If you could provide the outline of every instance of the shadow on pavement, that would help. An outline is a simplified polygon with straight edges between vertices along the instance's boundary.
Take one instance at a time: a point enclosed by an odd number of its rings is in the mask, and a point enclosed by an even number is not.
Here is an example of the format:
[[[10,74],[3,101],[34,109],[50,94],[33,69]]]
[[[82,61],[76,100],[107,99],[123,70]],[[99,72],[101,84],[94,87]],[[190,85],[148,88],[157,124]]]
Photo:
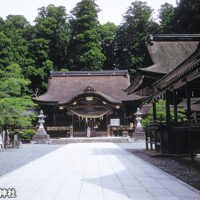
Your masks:
[[[57,145],[35,144],[23,144],[21,149],[7,149],[0,152],[0,176],[1,176],[18,168],[29,163],[30,162],[56,150],[64,146],[60,145]]]

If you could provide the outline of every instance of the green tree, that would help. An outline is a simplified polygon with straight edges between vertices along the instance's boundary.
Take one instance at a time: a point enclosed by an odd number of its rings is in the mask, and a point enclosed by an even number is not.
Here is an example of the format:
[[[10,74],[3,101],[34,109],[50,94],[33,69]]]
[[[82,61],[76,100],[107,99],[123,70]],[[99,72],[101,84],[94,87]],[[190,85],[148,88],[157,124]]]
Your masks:
[[[173,9],[171,5],[164,4],[161,8],[160,11],[160,18],[162,23],[161,24],[161,28],[164,28],[164,33],[168,33],[173,34],[171,33],[184,34],[196,34],[200,32],[199,22],[200,18],[200,12],[199,14],[200,5],[200,1],[198,0],[178,0],[177,2],[177,6]]]
[[[72,69],[77,70],[100,70],[102,65],[105,60],[105,56],[102,54],[101,50],[101,46],[100,44],[101,40],[100,36],[98,32],[99,21],[98,20],[98,15],[99,9],[97,5],[94,0],[83,0],[76,5],[76,6],[71,12],[72,15],[70,21],[71,40],[70,49],[72,54],[71,55],[71,60]]]
[[[23,16],[19,15],[8,15],[6,19],[2,24],[2,30],[0,33],[1,37],[0,38],[0,49],[1,47],[0,56],[0,66],[4,68],[13,63],[16,63],[20,65],[22,69],[22,72],[25,76],[27,78],[31,76],[31,73],[29,69],[30,67],[31,69],[34,63],[34,60],[30,58],[29,54],[28,45],[28,40],[29,28],[30,30],[31,26],[29,23]]]
[[[37,90],[39,94],[40,94],[46,91],[47,87],[48,80],[50,73],[50,71],[52,71],[55,69],[53,65],[53,63],[49,58],[48,54],[50,50],[49,45],[49,43],[50,41],[43,38],[35,38],[30,41],[28,45],[29,50],[29,54],[30,58],[34,61],[34,64],[33,65],[26,68],[26,75],[30,78],[31,82],[31,90],[32,90],[34,94]]]
[[[11,64],[5,69],[1,69],[0,72],[0,128],[5,131],[6,135],[4,143],[6,147],[7,145],[7,138],[8,130],[12,130],[16,128],[20,128],[26,126],[30,126],[33,118],[34,118],[34,115],[29,113],[26,109],[32,109],[35,105],[32,101],[30,96],[26,94],[28,94],[28,87],[27,87],[30,82],[27,78],[26,80],[22,74],[22,71],[20,66],[16,64]]]
[[[135,69],[141,67],[147,66],[149,60],[148,53],[145,43],[149,34],[153,34],[157,32],[159,28],[159,25],[153,21],[152,16],[152,9],[148,6],[146,2],[136,1],[131,3],[131,5],[123,17],[123,23],[119,27],[116,37],[117,49],[117,59],[118,57],[117,64],[120,69]]]
[[[14,47],[12,43],[12,40],[7,37],[2,30],[0,33],[0,69],[3,68],[4,68],[8,65],[13,62],[14,56]]]
[[[31,89],[34,94],[40,94],[46,92],[48,84],[48,79],[50,75],[50,71],[63,69],[63,68],[67,69],[68,49],[68,45],[70,36],[69,35],[66,10],[63,6],[56,7],[53,5],[49,5],[46,7],[42,7],[38,9],[38,15],[35,21],[35,25],[31,30],[30,26],[27,30],[26,34],[29,39],[28,45],[29,59],[33,61],[32,65],[29,65],[25,70],[24,74],[31,79]]]
[[[69,31],[69,26],[67,22],[67,16],[65,8],[62,6],[57,7],[53,5],[49,5],[46,7],[42,7],[38,9],[38,15],[36,19],[35,20],[36,23],[34,28],[35,30],[34,38],[32,39],[41,39],[47,43],[48,43],[49,48],[48,55],[48,59],[52,61],[55,68],[55,70],[59,70],[62,68],[67,67],[66,63],[67,63],[68,48],[69,38],[70,40]]]
[[[172,23],[171,23],[174,16],[174,9],[173,5],[166,3],[162,5],[161,6],[159,10],[159,14],[160,24],[161,33],[170,33],[174,30],[173,29]]]
[[[1,50],[0,55],[0,66],[4,68],[12,63],[18,63],[23,69],[28,66],[30,62],[28,58],[27,40],[25,39],[24,38],[26,26],[28,23],[26,19],[24,17],[16,15],[10,15],[8,16],[7,16],[6,20],[0,22],[0,26],[1,32],[0,31],[1,36],[0,38],[1,42],[0,47]],[[21,21],[21,26],[20,24]]]
[[[109,22],[105,24],[100,26],[99,29],[99,33],[101,37],[101,43],[102,53],[105,55],[106,59],[104,62],[103,66],[103,70],[105,70],[114,69],[115,67],[116,60],[115,51],[116,51],[115,38],[118,27],[114,24]]]
[[[172,22],[174,25],[174,32],[179,33],[192,34],[199,33],[200,31],[199,23],[200,19],[200,11],[199,13],[200,5],[200,1],[198,0],[179,0],[176,8],[175,9],[175,13],[174,18],[172,21]]]
[[[4,22],[9,23],[10,23],[10,26],[11,24],[14,29],[15,27],[15,31],[19,34],[25,39],[27,39],[27,34],[30,28],[32,27],[25,17],[21,15],[9,15],[6,17],[6,21]]]

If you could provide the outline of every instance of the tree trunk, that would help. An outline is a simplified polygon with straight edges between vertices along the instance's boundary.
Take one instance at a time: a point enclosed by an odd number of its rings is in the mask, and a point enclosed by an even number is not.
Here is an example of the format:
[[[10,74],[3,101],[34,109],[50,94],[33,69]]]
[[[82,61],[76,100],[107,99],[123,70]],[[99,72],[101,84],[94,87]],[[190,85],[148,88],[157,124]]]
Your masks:
[[[4,142],[4,148],[6,149],[8,145],[8,131],[9,130],[5,129]]]

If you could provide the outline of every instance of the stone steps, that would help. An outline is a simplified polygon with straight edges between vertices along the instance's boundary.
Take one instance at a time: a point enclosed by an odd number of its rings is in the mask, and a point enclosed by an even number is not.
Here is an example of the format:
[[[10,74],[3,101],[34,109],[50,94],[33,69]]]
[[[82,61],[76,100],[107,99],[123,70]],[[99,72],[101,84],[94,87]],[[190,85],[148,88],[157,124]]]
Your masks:
[[[51,139],[50,145],[51,144],[56,145],[60,144],[61,145],[72,143],[95,143],[102,142],[119,143],[126,143],[130,142],[130,138],[128,137],[94,137],[86,138],[77,137],[73,138],[65,138]]]

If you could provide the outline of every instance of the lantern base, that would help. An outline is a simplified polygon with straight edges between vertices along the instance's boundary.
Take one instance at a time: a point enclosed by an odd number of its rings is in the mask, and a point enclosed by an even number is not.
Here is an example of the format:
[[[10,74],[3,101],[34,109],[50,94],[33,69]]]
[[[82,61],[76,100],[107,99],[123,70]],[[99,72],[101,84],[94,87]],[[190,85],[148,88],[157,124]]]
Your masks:
[[[32,140],[31,143],[34,144],[50,144],[50,136],[46,133],[45,129],[38,129],[37,133],[35,134],[37,135],[34,135]]]
[[[145,132],[133,132],[132,137],[132,138],[137,139],[145,139]]]

